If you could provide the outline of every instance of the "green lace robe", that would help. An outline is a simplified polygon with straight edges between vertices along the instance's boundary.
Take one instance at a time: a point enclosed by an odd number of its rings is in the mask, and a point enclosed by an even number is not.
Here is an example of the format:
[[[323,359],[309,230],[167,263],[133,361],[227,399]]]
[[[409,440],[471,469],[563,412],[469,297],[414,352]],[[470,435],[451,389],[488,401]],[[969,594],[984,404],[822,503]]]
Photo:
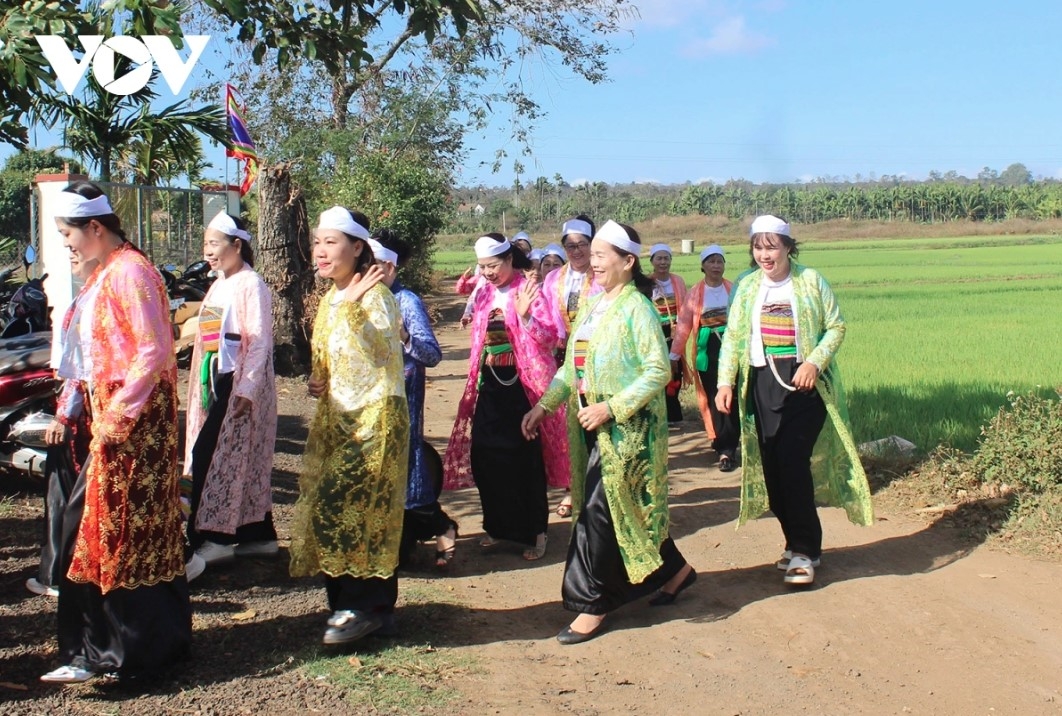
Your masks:
[[[640,583],[662,564],[659,548],[669,532],[667,465],[668,435],[664,390],[670,378],[669,356],[655,307],[629,283],[602,316],[589,342],[585,363],[585,378],[589,405],[606,399],[614,419],[597,429],[597,443],[601,458],[602,480],[624,566],[632,584]],[[588,455],[577,413],[579,408],[574,357],[574,335],[604,295],[600,294],[588,300],[580,310],[570,334],[565,362],[538,403],[550,413],[568,400],[567,420],[572,469],[571,492],[575,520],[584,504]]]
[[[851,431],[842,381],[835,355],[843,340],[846,326],[833,292],[823,277],[816,271],[793,262],[791,268],[796,308],[797,337],[801,360],[815,364],[820,371],[816,387],[826,406],[828,418],[814,448],[811,465],[817,500],[820,504],[843,507],[852,523],[867,525],[874,523],[870,491]],[[763,274],[757,269],[736,285],[720,354],[719,385],[735,385],[734,405],[739,411],[743,470],[739,525],[766,512],[768,504],[754,417],[750,408],[752,396],[748,395],[752,314]]]

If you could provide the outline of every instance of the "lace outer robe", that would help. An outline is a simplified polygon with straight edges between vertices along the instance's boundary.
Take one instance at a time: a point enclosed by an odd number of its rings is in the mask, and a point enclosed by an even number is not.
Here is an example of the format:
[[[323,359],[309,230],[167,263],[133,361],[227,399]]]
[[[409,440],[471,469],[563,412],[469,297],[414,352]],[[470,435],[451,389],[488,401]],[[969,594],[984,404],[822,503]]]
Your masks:
[[[357,302],[342,300],[335,304],[336,290],[334,285],[321,301],[312,336],[313,376],[327,380],[327,392],[320,398],[307,438],[292,531],[290,575],[309,576],[322,572],[331,576],[348,575],[359,578],[389,578],[397,568],[408,474],[409,416],[403,377],[402,348],[399,338],[400,311],[388,287],[377,283]]]
[[[558,338],[548,314],[547,303],[541,293],[533,303],[528,325],[524,327],[515,309],[515,293],[526,279],[517,272],[509,285],[512,298],[505,311],[505,321],[516,358],[520,380],[532,405],[537,403],[556,371],[556,361],[553,354]],[[495,287],[488,282],[475,292],[468,377],[444,460],[444,489],[453,489],[473,486],[470,460],[472,423],[478,394],[478,386],[488,315],[494,302]],[[568,446],[564,414],[559,413],[544,421],[541,430],[541,442],[548,484],[553,487],[567,487],[570,482]]]
[[[203,306],[212,305],[211,298],[224,282],[232,286],[231,302],[227,310],[234,314],[241,338],[229,406],[219,432],[217,444],[204,484],[195,526],[197,530],[233,534],[239,526],[260,522],[272,508],[271,481],[277,425],[277,398],[273,362],[272,299],[268,288],[260,276],[248,266],[228,277],[219,277],[211,286],[203,302]],[[202,388],[199,376],[203,357],[201,336],[197,335],[192,355],[186,410],[185,475],[192,474],[192,449],[209,412],[202,407]],[[239,418],[234,417],[232,407],[239,396],[251,401],[250,415]]]
[[[569,329],[566,304],[567,296],[562,294],[571,268],[569,262],[548,274],[543,281],[541,292],[545,298],[548,308],[548,315],[558,336],[558,344],[562,349],[566,344],[570,333]],[[600,294],[602,290],[594,278],[591,270],[588,266],[583,285],[584,291],[580,297],[580,308],[586,303],[589,298]]]
[[[396,280],[391,287],[402,317],[402,321],[409,336],[408,346],[403,345],[404,380],[410,415],[410,451],[409,482],[406,494],[405,509],[411,509],[433,503],[437,498],[422,446],[426,377],[426,368],[438,365],[442,358],[442,353],[421,298]]]
[[[792,262],[791,266],[800,359],[815,364],[820,370],[816,387],[826,406],[828,418],[815,446],[811,463],[817,502],[844,508],[851,522],[862,525],[873,524],[873,510],[869,485],[859,458],[850,426],[844,390],[835,355],[843,340],[846,326],[832,289],[817,271]],[[754,416],[746,407],[749,403],[750,343],[753,310],[761,283],[762,271],[757,269],[740,280],[732,296],[727,328],[720,353],[719,385],[734,385],[734,407],[738,409],[743,467],[739,526],[767,511],[768,505]]]
[[[681,305],[673,335],[672,351],[684,358],[682,365],[684,384],[693,384],[696,391],[698,406],[709,440],[714,440],[716,436],[708,404],[707,392],[701,381],[699,372],[695,369],[699,348],[697,338],[703,306],[706,285],[703,280],[698,282],[686,295]],[[732,288],[732,283],[725,279],[722,284],[729,294]]]
[[[92,406],[93,436],[85,482],[84,512],[77,535],[68,577],[75,582],[96,584],[104,595],[114,589],[156,585],[184,573],[183,527],[178,484],[177,377],[168,299],[161,276],[144,255],[127,243],[113,253],[107,266],[98,268],[88,282],[101,281],[91,316]],[[99,436],[110,435],[122,441],[114,445],[105,445]]]
[[[587,346],[584,377],[587,388],[586,399],[589,405],[606,399],[614,419],[597,429],[597,443],[601,456],[601,477],[623,562],[631,583],[640,583],[661,565],[660,546],[669,533],[667,464],[668,454],[668,429],[664,391],[671,374],[667,348],[660,326],[659,315],[652,302],[629,283],[602,315]],[[550,413],[567,402],[568,440],[571,446],[572,501],[575,521],[585,501],[585,483],[588,455],[581,427],[576,417],[578,409],[574,344],[570,341],[565,361],[539,403]],[[572,336],[604,294],[600,294],[583,305],[573,326]]]

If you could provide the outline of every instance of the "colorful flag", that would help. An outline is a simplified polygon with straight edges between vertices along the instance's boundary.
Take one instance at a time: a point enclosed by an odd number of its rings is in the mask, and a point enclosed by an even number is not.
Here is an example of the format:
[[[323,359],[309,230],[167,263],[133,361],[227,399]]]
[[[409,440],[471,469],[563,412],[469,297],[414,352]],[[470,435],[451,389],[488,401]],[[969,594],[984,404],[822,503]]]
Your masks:
[[[258,174],[258,157],[254,143],[250,137],[244,118],[245,106],[241,106],[237,100],[239,93],[231,84],[225,84],[226,94],[225,102],[227,119],[232,137],[232,147],[226,149],[226,156],[245,162],[245,176],[240,188],[241,198],[249,191]]]

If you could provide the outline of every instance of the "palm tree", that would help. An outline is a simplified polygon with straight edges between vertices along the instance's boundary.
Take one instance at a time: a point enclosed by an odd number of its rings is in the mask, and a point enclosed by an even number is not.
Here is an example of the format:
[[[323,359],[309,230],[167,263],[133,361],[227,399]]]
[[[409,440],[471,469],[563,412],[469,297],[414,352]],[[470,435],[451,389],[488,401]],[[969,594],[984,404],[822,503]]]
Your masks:
[[[166,155],[176,160],[177,165],[186,165],[201,154],[200,134],[226,146],[229,142],[227,126],[222,108],[215,106],[191,108],[185,99],[157,111],[151,105],[158,95],[152,88],[158,77],[157,71],[147,86],[138,92],[125,96],[113,95],[102,88],[93,76],[89,75],[83,99],[62,95],[51,95],[36,102],[33,117],[49,128],[62,123],[66,144],[70,150],[96,165],[101,180],[110,181],[115,166],[127,151],[134,147],[144,148],[149,161],[142,168],[142,174],[147,183],[156,183],[162,175],[151,167],[152,157]]]

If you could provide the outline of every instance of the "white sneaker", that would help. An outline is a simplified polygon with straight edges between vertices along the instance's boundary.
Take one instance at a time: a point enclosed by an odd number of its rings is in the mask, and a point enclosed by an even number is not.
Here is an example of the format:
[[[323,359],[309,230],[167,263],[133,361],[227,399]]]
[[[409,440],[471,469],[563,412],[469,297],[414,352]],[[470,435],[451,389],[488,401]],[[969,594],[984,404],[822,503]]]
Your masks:
[[[279,547],[276,540],[269,540],[267,541],[260,541],[241,543],[235,546],[235,557],[273,557],[278,555],[279,551]]]
[[[204,571],[206,567],[206,562],[203,557],[198,554],[198,552],[194,552],[186,564],[186,579],[189,583],[201,575]]]
[[[206,565],[218,564],[228,562],[234,560],[235,556],[234,546],[230,545],[220,545],[206,540],[195,552],[204,560]]]
[[[57,587],[45,585],[35,578],[32,577],[26,580],[25,585],[28,590],[36,595],[54,597],[58,597],[59,593]]]
[[[96,673],[82,668],[67,665],[58,668],[41,676],[40,681],[50,683],[79,683],[87,681],[95,677]]]

